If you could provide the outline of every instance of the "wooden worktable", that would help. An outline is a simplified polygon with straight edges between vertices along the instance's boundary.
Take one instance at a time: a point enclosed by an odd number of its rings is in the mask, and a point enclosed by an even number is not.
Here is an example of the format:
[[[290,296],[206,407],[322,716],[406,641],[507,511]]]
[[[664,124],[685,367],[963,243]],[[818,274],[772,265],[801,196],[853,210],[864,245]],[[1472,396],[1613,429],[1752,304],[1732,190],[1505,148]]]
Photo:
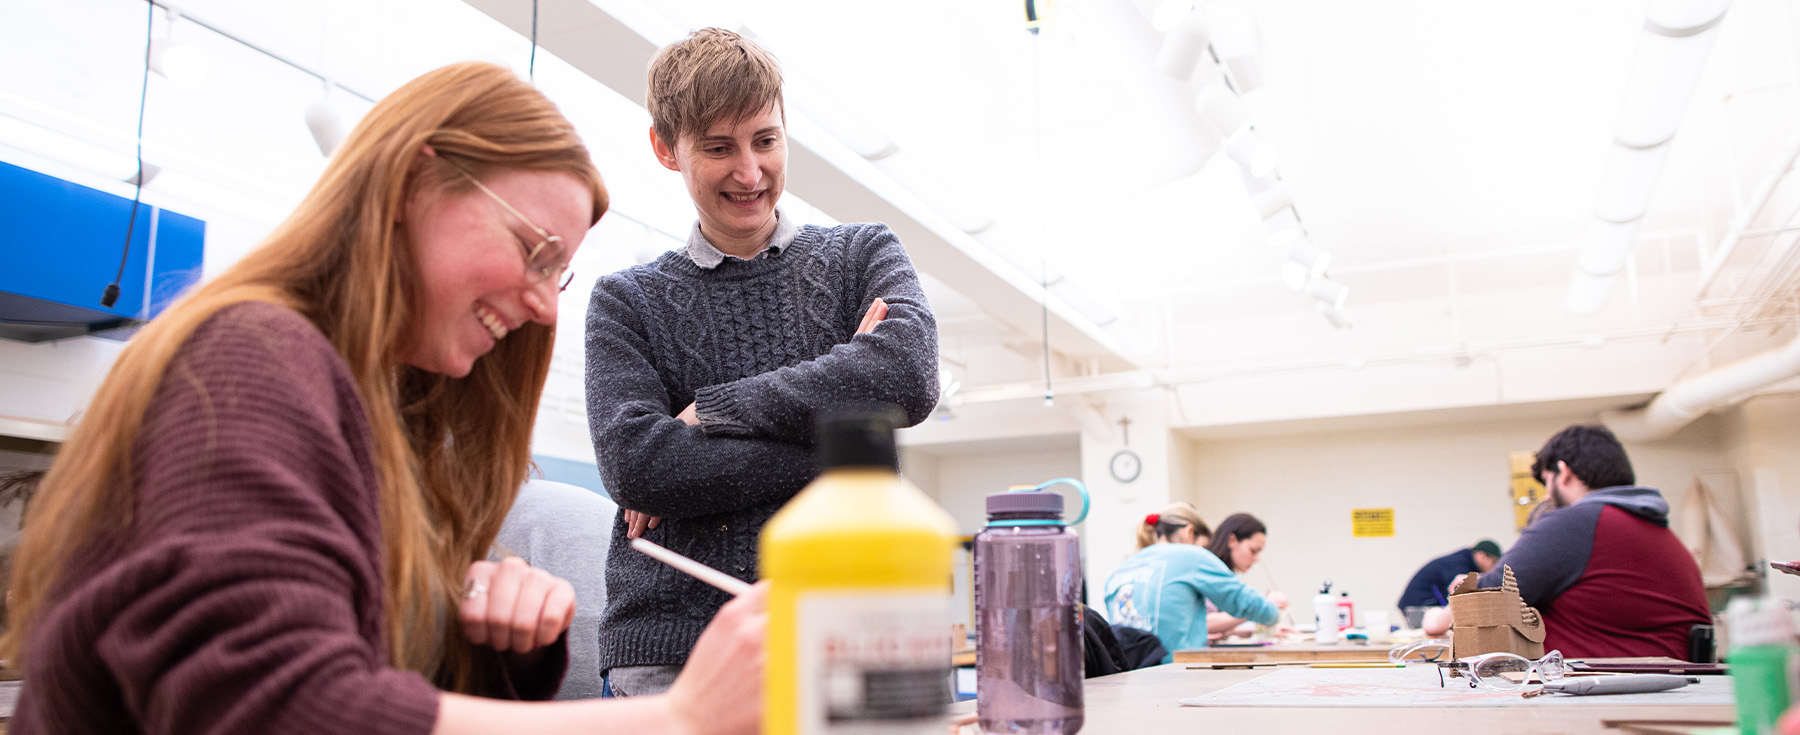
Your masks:
[[[1215,691],[1270,673],[1271,669],[1216,670],[1188,669],[1186,664],[1172,664],[1087,680],[1085,722],[1080,735],[1141,735],[1148,733],[1232,732],[1237,733],[1330,733],[1334,735],[1424,735],[1453,732],[1457,735],[1503,735],[1549,733],[1618,735],[1621,730],[1605,728],[1604,720],[1673,720],[1730,722],[1736,717],[1732,706],[1607,706],[1605,697],[1592,697],[1593,706],[1482,708],[1308,708],[1184,707],[1177,700]],[[974,700],[954,705],[957,712],[973,712]]]
[[[1363,661],[1386,662],[1391,644],[1386,643],[1371,645],[1347,641],[1330,645],[1308,641],[1279,642],[1268,646],[1246,647],[1216,647],[1175,651],[1172,655],[1173,662],[1179,664],[1248,664],[1292,662],[1339,661]]]

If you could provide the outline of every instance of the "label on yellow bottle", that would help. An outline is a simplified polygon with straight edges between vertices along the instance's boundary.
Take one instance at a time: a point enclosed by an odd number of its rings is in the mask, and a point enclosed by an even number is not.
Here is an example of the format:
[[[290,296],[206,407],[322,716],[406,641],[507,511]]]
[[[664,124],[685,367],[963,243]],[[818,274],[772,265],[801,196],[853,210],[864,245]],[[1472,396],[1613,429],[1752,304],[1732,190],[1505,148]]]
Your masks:
[[[930,732],[942,729],[942,717],[950,698],[949,597],[941,592],[902,592],[889,594],[860,591],[803,592],[797,603],[799,726],[801,735],[879,735]]]

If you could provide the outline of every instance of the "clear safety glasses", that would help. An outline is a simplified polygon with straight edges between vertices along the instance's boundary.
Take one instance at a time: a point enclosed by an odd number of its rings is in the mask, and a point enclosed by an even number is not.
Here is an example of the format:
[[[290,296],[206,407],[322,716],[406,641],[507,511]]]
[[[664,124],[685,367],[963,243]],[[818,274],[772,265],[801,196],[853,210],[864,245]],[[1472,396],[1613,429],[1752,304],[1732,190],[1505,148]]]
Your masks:
[[[1542,684],[1563,679],[1568,671],[1560,651],[1554,650],[1536,661],[1513,653],[1488,653],[1439,664],[1440,686],[1445,686],[1444,669],[1448,667],[1468,679],[1470,688],[1485,687],[1499,691],[1516,691],[1528,686],[1534,673]]]
[[[1390,649],[1388,653],[1388,659],[1390,663],[1403,663],[1407,661],[1432,662],[1437,662],[1449,655],[1449,644],[1447,639],[1437,638],[1431,638],[1397,645]]]

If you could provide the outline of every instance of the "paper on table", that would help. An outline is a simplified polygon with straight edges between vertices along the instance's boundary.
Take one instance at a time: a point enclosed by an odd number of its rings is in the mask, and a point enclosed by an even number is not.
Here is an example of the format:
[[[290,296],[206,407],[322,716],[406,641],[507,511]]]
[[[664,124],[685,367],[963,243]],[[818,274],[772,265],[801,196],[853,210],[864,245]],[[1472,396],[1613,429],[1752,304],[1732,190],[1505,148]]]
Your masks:
[[[1730,677],[1702,677],[1701,683],[1665,692],[1584,697],[1568,696],[1547,696],[1525,699],[1517,692],[1499,692],[1484,688],[1470,688],[1464,679],[1451,679],[1441,688],[1434,665],[1412,665],[1401,669],[1283,669],[1209,694],[1178,700],[1188,706],[1389,708],[1400,707],[1486,707],[1684,705],[1734,705]]]

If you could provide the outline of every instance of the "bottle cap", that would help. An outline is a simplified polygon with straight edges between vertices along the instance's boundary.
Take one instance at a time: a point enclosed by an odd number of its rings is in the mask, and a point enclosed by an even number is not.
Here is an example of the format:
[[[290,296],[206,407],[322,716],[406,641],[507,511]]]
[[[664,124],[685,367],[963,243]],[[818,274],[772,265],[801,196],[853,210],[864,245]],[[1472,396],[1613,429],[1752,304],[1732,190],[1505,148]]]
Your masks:
[[[1007,492],[987,495],[986,510],[990,518],[998,514],[1017,514],[1021,516],[1060,520],[1063,516],[1064,499],[1060,493],[1037,491],[1026,491],[1022,492]]]
[[[816,438],[820,470],[853,466],[898,469],[898,455],[893,435],[903,416],[897,407],[882,402],[834,406],[820,411],[816,419]]]

